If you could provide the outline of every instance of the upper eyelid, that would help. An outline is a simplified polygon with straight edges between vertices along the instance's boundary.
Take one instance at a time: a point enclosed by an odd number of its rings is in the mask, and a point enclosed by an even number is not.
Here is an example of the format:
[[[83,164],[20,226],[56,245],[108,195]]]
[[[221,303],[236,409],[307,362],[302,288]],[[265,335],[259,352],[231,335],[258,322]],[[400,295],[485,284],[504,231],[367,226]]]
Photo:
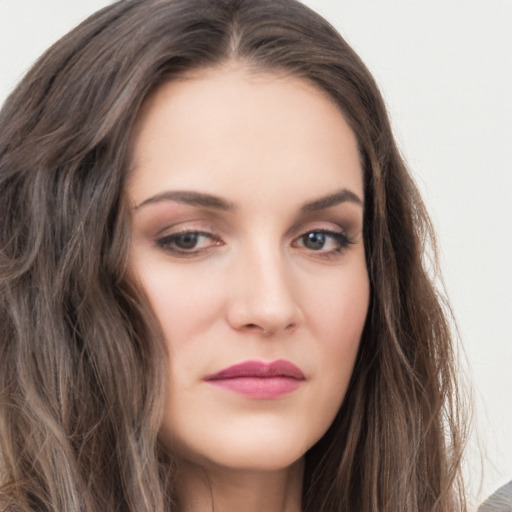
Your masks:
[[[174,256],[179,257],[193,257],[208,253],[216,247],[227,245],[224,237],[212,231],[191,227],[189,228],[185,227],[161,236],[155,237],[154,242],[156,246]],[[302,250],[303,248],[299,245],[302,238],[309,233],[324,233],[328,236],[331,235],[331,239],[341,246],[335,249],[312,251],[318,257],[332,257],[336,254],[340,254],[347,250],[349,246],[356,243],[353,237],[348,235],[342,227],[337,224],[337,228],[317,227],[313,227],[301,230],[299,233],[292,237],[289,243],[291,247]],[[180,248],[172,239],[191,233],[204,236],[209,239],[206,243],[204,247]]]
[[[216,238],[220,239],[220,235],[217,235],[213,232],[197,229],[184,229],[164,234],[158,235],[154,238],[156,243],[160,242],[163,240],[169,239],[176,238],[183,235],[191,234],[195,234],[211,238],[212,239],[216,239]]]
[[[206,211],[200,207],[189,207],[193,210],[186,210],[175,213],[171,210],[168,215],[165,210],[155,218],[152,208],[149,216],[144,215],[137,223],[145,233],[155,240],[168,234],[181,231],[181,225],[184,232],[188,231],[187,225],[191,224],[190,231],[198,231],[218,234],[222,237],[236,235],[237,226],[233,224],[235,218],[231,216],[227,217],[225,211]],[[326,224],[334,227],[333,232],[338,230],[351,238],[358,238],[357,234],[360,230],[359,211],[352,208],[346,209],[345,206],[354,204],[345,202],[340,205],[334,205],[325,210],[306,210],[297,212],[294,220],[290,223],[290,227],[282,234],[284,239],[297,236],[310,230],[309,225],[314,229],[323,229]],[[160,224],[161,228],[156,230],[150,226],[155,223]],[[169,222],[163,222],[165,216]]]
[[[185,229],[183,230],[175,231],[165,234],[158,235],[154,238],[159,239],[170,238],[174,237],[178,237],[182,235],[193,234],[201,235],[204,236],[213,237],[216,235],[212,232],[210,232],[202,230],[195,229],[191,229],[189,230]]]
[[[317,231],[337,233],[347,235],[350,230],[343,226],[343,224],[335,220],[319,220],[309,220],[311,221],[297,223],[288,230],[287,235],[292,238],[297,238],[307,233]]]
[[[224,230],[217,230],[210,226],[206,227],[198,226],[190,226],[176,227],[182,224],[188,224],[184,222],[173,225],[167,226],[159,230],[153,237],[156,240],[160,238],[165,238],[175,236],[179,236],[180,234],[195,233],[214,237],[216,236],[221,237],[220,232]],[[323,221],[335,227],[323,226],[300,227],[295,226],[288,230],[287,236],[293,239],[298,238],[310,232],[320,232],[338,234],[348,236],[348,230],[336,223]]]
[[[206,234],[214,234],[219,231],[213,228],[209,222],[207,226],[203,225],[196,225],[190,226],[190,222],[178,222],[173,224],[168,224],[161,228],[154,234],[153,238],[156,239],[168,236],[177,235],[190,232]],[[197,222],[196,220],[191,222]]]
[[[207,233],[196,230],[186,230],[184,231],[172,233],[158,237],[154,241],[155,245],[162,250],[172,255],[179,256],[189,256],[191,257],[206,252],[212,247],[218,245],[224,245],[216,242],[221,241],[220,237]],[[207,237],[209,240],[205,247],[181,248],[177,245],[174,239],[177,239],[181,236],[192,233]]]
[[[346,243],[350,244],[354,243],[352,238],[343,230],[339,231],[330,229],[310,229],[305,231],[301,234],[297,236],[293,239],[294,241],[299,240],[309,233],[321,233],[329,236],[330,234],[332,238],[342,238]]]
[[[324,228],[316,228],[318,229],[312,228],[314,229],[308,229],[304,231],[302,231],[299,235],[294,237],[294,239],[299,239],[308,234],[309,233],[322,233],[327,235],[340,236],[344,236],[346,237],[347,235],[344,230],[340,230]]]

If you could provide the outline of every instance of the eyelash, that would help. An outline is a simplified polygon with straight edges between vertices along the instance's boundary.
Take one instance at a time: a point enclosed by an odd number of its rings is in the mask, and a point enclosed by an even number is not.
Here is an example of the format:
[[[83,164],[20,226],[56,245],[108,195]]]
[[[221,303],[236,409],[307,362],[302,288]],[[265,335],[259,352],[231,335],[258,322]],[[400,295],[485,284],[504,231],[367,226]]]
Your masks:
[[[304,233],[294,240],[294,246],[297,241],[301,241],[304,243],[308,235],[322,235],[335,241],[337,245],[336,248],[328,251],[309,249],[312,253],[317,253],[318,256],[325,257],[334,257],[344,252],[348,247],[350,245],[354,244],[354,241],[348,237],[345,233],[326,229],[313,229]],[[309,248],[305,247],[303,248],[307,249]]]
[[[173,255],[184,257],[193,257],[201,254],[207,251],[213,246],[221,246],[225,244],[220,237],[210,232],[205,232],[197,230],[185,230],[179,232],[170,234],[157,239],[156,243],[162,250]],[[348,247],[355,243],[345,233],[332,230],[322,229],[311,229],[294,239],[292,246],[297,247],[301,247],[317,256],[326,258],[335,257],[344,252]],[[338,246],[334,249],[326,251],[321,249],[317,250],[305,247],[304,245],[296,245],[300,243],[305,244],[306,236],[313,235],[322,235],[335,241]],[[195,237],[196,240],[202,237],[212,240],[206,247],[185,249],[179,247],[175,244],[179,239],[188,236]]]
[[[156,239],[156,244],[166,252],[179,256],[194,256],[202,253],[209,249],[212,246],[219,246],[224,245],[220,237],[214,234],[197,230],[186,230],[175,233]],[[180,248],[175,244],[178,239],[187,236],[203,237],[211,239],[213,243],[210,243],[207,247],[196,249],[197,248],[186,249]]]

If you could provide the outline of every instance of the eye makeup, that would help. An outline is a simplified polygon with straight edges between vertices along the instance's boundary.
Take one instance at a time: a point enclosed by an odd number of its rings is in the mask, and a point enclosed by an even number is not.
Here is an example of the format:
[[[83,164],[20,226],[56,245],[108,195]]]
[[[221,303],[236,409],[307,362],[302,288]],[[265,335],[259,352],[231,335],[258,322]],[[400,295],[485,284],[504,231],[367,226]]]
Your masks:
[[[140,209],[135,207],[134,218],[134,226],[139,235],[149,240],[154,247],[171,257],[184,258],[207,255],[221,246],[230,245],[236,238],[240,239],[246,237],[252,231],[251,222],[244,224],[244,214],[234,214],[243,210],[230,204],[228,209],[209,208],[202,205],[197,206],[167,198],[145,202]],[[282,228],[283,235],[275,242],[281,244],[285,239],[285,244],[307,256],[322,259],[331,259],[339,257],[357,242],[362,220],[360,205],[355,201],[341,201],[334,204],[329,203],[325,208],[298,209],[297,216],[288,229]]]
[[[166,252],[178,256],[192,256],[203,253],[213,247],[224,245],[224,243],[219,236],[212,233],[190,229],[185,229],[172,233],[156,239],[156,245]]]

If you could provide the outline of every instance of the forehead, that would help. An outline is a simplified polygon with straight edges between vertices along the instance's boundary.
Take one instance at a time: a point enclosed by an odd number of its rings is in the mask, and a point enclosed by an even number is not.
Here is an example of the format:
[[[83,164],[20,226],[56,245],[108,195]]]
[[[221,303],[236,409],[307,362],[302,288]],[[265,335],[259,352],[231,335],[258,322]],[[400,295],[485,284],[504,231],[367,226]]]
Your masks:
[[[293,190],[319,196],[332,189],[348,185],[362,195],[362,175],[356,138],[339,108],[327,94],[305,80],[278,74],[249,71],[245,67],[231,65],[219,68],[207,69],[161,85],[144,103],[136,122],[132,142],[133,160],[127,188],[135,203],[166,188],[193,189],[225,196],[226,186],[231,193],[261,189],[262,182],[269,184],[265,192],[277,198]]]

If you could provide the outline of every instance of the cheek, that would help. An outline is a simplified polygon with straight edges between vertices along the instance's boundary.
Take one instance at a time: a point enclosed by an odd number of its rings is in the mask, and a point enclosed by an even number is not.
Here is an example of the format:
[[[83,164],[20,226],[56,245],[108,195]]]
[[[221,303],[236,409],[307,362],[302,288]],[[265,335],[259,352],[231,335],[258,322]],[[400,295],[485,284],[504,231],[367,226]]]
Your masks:
[[[326,280],[322,285],[312,288],[315,293],[309,293],[307,311],[308,322],[313,330],[313,337],[324,347],[326,352],[339,352],[342,356],[346,350],[351,350],[353,346],[358,344],[366,318],[369,302],[369,280],[365,265],[361,264],[351,268],[349,272],[341,272],[338,278]]]
[[[369,301],[369,282],[366,267],[362,267],[344,277],[339,281],[334,281],[323,287],[321,293],[310,296],[309,309],[309,322],[318,357],[317,367],[322,368],[319,385],[321,389],[318,394],[319,404],[318,411],[325,411],[329,424],[335,416],[344,398],[353,370],[367,314]]]
[[[218,292],[218,283],[214,282],[210,275],[203,276],[200,271],[191,272],[186,268],[178,268],[173,271],[166,267],[158,271],[158,267],[154,266],[150,271],[143,272],[141,276],[144,289],[152,307],[160,323],[171,354],[178,352],[183,344],[192,345],[197,334],[208,328],[221,315],[222,301]]]
[[[200,461],[210,460],[232,466],[252,464],[263,467],[270,463],[262,447],[273,451],[272,462],[283,467],[302,456],[328,429],[341,406],[352,372],[367,311],[369,296],[368,277],[364,265],[350,263],[336,270],[326,266],[311,272],[297,272],[290,293],[299,304],[304,321],[289,339],[265,340],[263,345],[250,344],[228,326],[226,312],[230,303],[226,284],[232,277],[232,272],[223,272],[222,268],[194,265],[193,272],[185,265],[173,269],[154,261],[147,269],[137,269],[152,307],[161,325],[170,352],[170,362],[165,414],[161,435],[167,445],[185,457]],[[257,350],[265,350],[268,343],[272,343],[277,357],[288,358],[308,370],[311,380],[302,392],[266,406],[246,403],[235,397],[218,395],[200,383],[200,376],[229,362],[256,357]]]

